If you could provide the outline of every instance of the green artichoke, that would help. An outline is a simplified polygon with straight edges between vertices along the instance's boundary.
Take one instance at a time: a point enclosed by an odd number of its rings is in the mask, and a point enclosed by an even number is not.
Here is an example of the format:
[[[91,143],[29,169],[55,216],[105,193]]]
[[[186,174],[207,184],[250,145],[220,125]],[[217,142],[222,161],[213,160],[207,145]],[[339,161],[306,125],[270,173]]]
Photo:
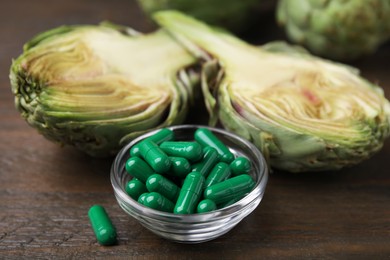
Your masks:
[[[23,53],[11,65],[10,78],[16,106],[25,120],[47,138],[60,143],[74,146],[90,155],[100,157],[113,155],[126,142],[150,130],[183,122],[189,109],[198,79],[195,65],[196,59],[162,30],[146,35],[138,34],[129,28],[112,25],[103,24],[98,26],[88,25],[63,26],[40,34],[25,44]]]
[[[259,7],[259,0],[242,0],[238,1],[230,0],[197,0],[193,1],[183,0],[138,0],[139,5],[144,12],[149,16],[158,11],[172,9],[178,10],[211,24],[225,28],[236,32],[240,32],[244,31],[255,17],[251,14]]]
[[[337,60],[351,60],[373,53],[384,42],[390,38],[390,0],[291,0],[280,0],[277,7],[277,20],[280,25],[285,27],[286,34],[292,42],[304,45],[313,53],[325,57]]]
[[[233,36],[210,27],[178,12],[167,11],[155,14],[156,21],[191,50],[196,55],[204,58],[202,84],[206,103],[211,116],[210,124],[216,124],[217,118],[225,128],[253,142],[264,154],[268,159],[271,167],[293,172],[332,170],[356,164],[368,158],[382,148],[384,140],[390,135],[390,103],[384,96],[382,89],[362,78],[356,69],[337,63],[324,60],[310,55],[306,52],[282,43],[277,43],[259,47],[248,44]]]

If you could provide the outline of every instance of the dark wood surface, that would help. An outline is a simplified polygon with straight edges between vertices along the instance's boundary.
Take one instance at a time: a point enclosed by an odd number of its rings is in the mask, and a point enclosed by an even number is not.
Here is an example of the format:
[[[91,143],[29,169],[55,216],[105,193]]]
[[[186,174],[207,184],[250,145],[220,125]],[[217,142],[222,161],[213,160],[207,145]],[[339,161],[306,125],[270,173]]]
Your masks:
[[[190,258],[194,259],[255,258],[365,259],[390,259],[390,176],[389,172],[390,144],[388,140],[383,149],[371,159],[355,167],[337,172],[313,173],[297,175],[275,172],[271,175],[265,196],[259,207],[228,234],[207,243],[188,245],[169,242],[152,234],[123,212],[116,203],[109,179],[109,171],[113,159],[102,160],[90,158],[68,147],[62,148],[46,140],[26,124],[14,107],[8,76],[11,60],[20,54],[23,43],[39,32],[64,24],[76,24],[95,23],[106,20],[130,26],[145,32],[153,30],[153,26],[139,10],[133,0],[70,0],[66,1],[48,0],[1,0],[0,7],[0,203],[0,259],[77,259],[106,258],[156,258],[173,259]],[[106,208],[118,230],[118,246],[104,247],[97,244],[88,220],[87,211],[92,204],[101,204]],[[377,54],[354,63],[368,79],[379,83],[385,90],[386,96],[390,98],[390,44],[380,49]],[[259,43],[274,39],[281,39],[280,32],[275,32],[270,15],[263,18],[269,20],[270,26],[264,23],[251,28],[250,40]]]

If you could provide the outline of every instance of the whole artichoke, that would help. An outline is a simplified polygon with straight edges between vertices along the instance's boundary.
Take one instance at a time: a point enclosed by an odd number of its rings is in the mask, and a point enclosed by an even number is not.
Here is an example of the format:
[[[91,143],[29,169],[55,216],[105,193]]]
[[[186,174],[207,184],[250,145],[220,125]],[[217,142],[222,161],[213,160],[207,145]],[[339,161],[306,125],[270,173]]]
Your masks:
[[[280,25],[284,27],[288,37],[292,42],[304,45],[313,53],[325,57],[337,60],[352,60],[375,52],[379,46],[390,38],[390,0],[284,0],[280,0],[277,7],[277,20]]]
[[[199,57],[204,57],[202,84],[206,103],[211,116],[212,125],[219,120],[225,128],[253,142],[268,158],[272,167],[293,172],[332,170],[356,164],[370,157],[382,147],[384,140],[390,135],[390,103],[384,96],[383,91],[380,87],[362,78],[356,69],[341,64],[328,61],[312,56],[306,52],[282,43],[277,43],[259,47],[248,44],[233,36],[212,28],[196,20],[177,12],[168,11],[155,14],[155,18],[159,24],[168,30]]]
[[[124,143],[150,130],[183,122],[185,118],[193,96],[198,77],[191,67],[197,60],[164,32],[160,31],[147,35],[138,34],[129,28],[105,24],[107,25],[63,26],[40,34],[24,45],[24,53],[12,62],[10,78],[16,106],[25,120],[47,138],[60,143],[74,146],[92,156],[109,156],[115,154]]]

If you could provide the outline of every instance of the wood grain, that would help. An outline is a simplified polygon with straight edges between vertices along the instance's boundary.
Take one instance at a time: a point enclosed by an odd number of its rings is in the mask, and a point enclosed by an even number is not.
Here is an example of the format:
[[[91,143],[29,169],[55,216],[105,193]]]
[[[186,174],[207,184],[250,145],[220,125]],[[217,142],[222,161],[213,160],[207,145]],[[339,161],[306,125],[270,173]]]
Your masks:
[[[389,174],[390,142],[386,143],[382,151],[369,160],[355,167],[336,172],[315,173],[295,175],[275,171],[271,176],[264,199],[258,208],[235,228],[221,238],[202,244],[188,245],[169,242],[156,236],[145,229],[121,210],[115,200],[109,179],[109,172],[112,159],[103,160],[90,158],[68,147],[63,148],[46,140],[24,122],[14,107],[8,76],[10,61],[21,53],[23,43],[39,32],[64,24],[96,23],[106,20],[130,26],[145,32],[151,31],[154,27],[140,11],[134,1],[128,0],[70,0],[66,1],[48,0],[2,0],[0,6],[0,152],[0,259],[64,259],[119,258],[208,259],[253,259],[257,258],[274,259],[292,258],[305,259],[387,259],[390,255],[390,179]],[[88,207],[98,203],[106,208],[118,230],[119,244],[110,248],[98,245],[91,229],[87,215]],[[386,96],[390,98],[390,44],[380,49],[377,54],[354,63],[368,79],[379,83],[385,90]],[[273,39],[282,39],[281,33],[273,24],[272,15],[268,14],[262,18],[267,24],[253,28],[252,33],[247,35],[252,42],[261,43]],[[201,121],[194,113],[187,121],[196,122]],[[263,26],[265,36],[259,31]]]

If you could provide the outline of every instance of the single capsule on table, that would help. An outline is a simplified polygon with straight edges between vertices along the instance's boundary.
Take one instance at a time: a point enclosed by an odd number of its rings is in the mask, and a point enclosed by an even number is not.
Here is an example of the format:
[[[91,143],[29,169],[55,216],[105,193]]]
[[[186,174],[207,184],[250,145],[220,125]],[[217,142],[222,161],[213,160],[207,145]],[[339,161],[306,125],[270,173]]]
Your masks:
[[[204,191],[204,198],[206,198],[214,201],[217,205],[223,203],[227,202],[233,199],[251,191],[255,185],[255,183],[250,175],[244,174],[242,175],[236,176],[208,187]]]
[[[245,157],[240,156],[240,157],[235,158],[229,165],[231,170],[232,175],[235,176],[243,174],[249,174],[251,170],[251,162]]]
[[[162,195],[156,192],[152,192],[147,194],[146,194],[143,200],[143,205],[158,210],[166,212],[173,212],[174,207],[174,203]]]
[[[98,242],[102,245],[112,245],[116,242],[117,238],[116,230],[111,221],[107,213],[103,207],[99,205],[94,205],[89,209],[88,214],[92,227]]]
[[[198,203],[202,195],[202,188],[204,184],[204,177],[198,172],[191,172],[186,177],[183,184],[177,201],[174,208],[174,213],[179,214],[190,214],[194,213]]]
[[[148,179],[146,183],[146,187],[149,192],[157,192],[159,193],[168,199],[174,202],[176,202],[180,192],[180,188],[170,180],[159,174],[152,174]]]
[[[205,128],[198,128],[195,132],[194,136],[195,140],[203,146],[203,147],[210,146],[216,149],[218,153],[221,157],[221,161],[225,162],[226,163],[231,163],[234,159],[234,155],[230,151],[227,146],[212,133],[209,129]]]
[[[192,165],[192,171],[195,171],[201,173],[204,177],[208,177],[207,176],[212,169],[219,160],[219,156],[217,150],[212,147],[208,146],[203,149],[204,156],[203,154],[203,159],[199,162]]]
[[[125,168],[128,174],[129,174],[135,178],[139,179],[141,182],[145,183],[149,176],[153,174],[154,174],[154,172],[152,168],[144,161],[141,158],[137,157],[132,157],[128,159],[126,163]]]
[[[229,165],[223,162],[219,162],[213,167],[211,171],[207,177],[205,182],[205,186],[206,188],[212,185],[220,182],[225,180],[229,178],[231,174],[231,171]]]
[[[174,140],[175,136],[173,131],[169,129],[165,128],[163,128],[154,134],[144,139],[144,140],[148,140],[153,142],[157,144],[158,145],[165,141]],[[133,156],[140,156],[140,153],[138,144],[135,144],[130,150],[130,155]]]
[[[177,157],[182,157],[187,159],[188,160],[193,162],[201,159],[203,155],[202,147],[199,143],[195,142],[183,141],[166,141],[162,143],[161,142],[160,147],[167,155]]]
[[[217,209],[217,205],[213,201],[208,199],[203,199],[205,200],[200,201],[197,207],[197,213],[203,213],[212,211]]]
[[[140,150],[140,154],[143,159],[148,163],[155,172],[159,173],[163,173],[167,172],[170,168],[171,164],[171,162],[168,156],[161,149],[157,144],[148,140],[142,140],[138,145]]]
[[[146,185],[144,183],[137,179],[133,179],[129,181],[128,181],[125,188],[126,193],[135,200],[138,200],[139,196],[147,191]]]

